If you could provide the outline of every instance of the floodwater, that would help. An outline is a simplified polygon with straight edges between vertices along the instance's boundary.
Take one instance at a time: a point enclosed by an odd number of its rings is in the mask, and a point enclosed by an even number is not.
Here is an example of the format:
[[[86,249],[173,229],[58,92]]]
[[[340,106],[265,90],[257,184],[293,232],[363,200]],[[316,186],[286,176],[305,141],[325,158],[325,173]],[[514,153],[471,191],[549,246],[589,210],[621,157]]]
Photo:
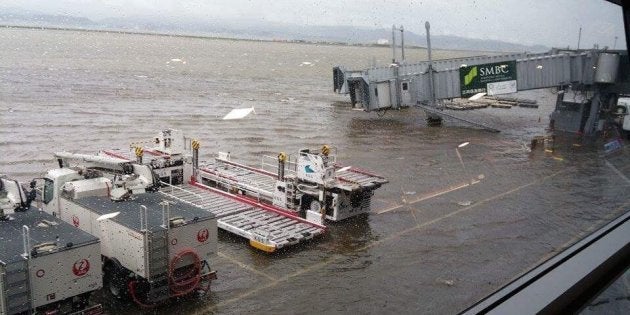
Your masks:
[[[503,130],[494,134],[447,120],[442,128],[426,127],[422,110],[387,111],[383,117],[350,109],[347,96],[332,93],[332,65],[342,64],[354,69],[389,62],[391,49],[385,48],[246,41],[48,30],[0,29],[0,172],[26,181],[55,166],[51,153],[60,149],[91,154],[103,148],[126,147],[130,142],[150,139],[161,128],[176,128],[201,141],[201,160],[219,151],[230,151],[232,156],[250,164],[259,164],[261,155],[331,144],[337,147],[340,162],[371,170],[387,177],[391,182],[375,192],[371,215],[332,225],[329,234],[304,246],[270,256],[251,249],[244,240],[220,232],[219,254],[212,263],[219,275],[209,296],[181,300],[147,311],[128,303],[113,303],[106,292],[93,297],[104,303],[109,313],[242,313],[456,313],[629,209],[628,148],[612,155],[604,155],[598,142],[583,141],[569,134],[557,138],[553,153],[528,148],[531,137],[544,134],[555,97],[549,90],[531,91],[522,96],[539,100],[540,108],[485,109],[465,114]],[[221,121],[221,117],[234,108],[253,107],[256,114],[239,121]],[[425,50],[407,49],[408,60],[426,59]],[[434,58],[455,57],[479,53],[437,51]],[[471,144],[460,149],[462,164],[454,149],[464,141]]]

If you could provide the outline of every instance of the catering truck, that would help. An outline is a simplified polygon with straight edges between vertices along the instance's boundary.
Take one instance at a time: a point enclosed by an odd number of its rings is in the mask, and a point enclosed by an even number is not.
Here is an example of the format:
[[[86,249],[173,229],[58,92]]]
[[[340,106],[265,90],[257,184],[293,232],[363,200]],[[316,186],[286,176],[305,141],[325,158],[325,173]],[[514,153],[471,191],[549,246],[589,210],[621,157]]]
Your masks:
[[[0,315],[25,314],[102,314],[101,304],[89,304],[90,294],[102,287],[101,255],[99,239],[67,223],[52,215],[30,206],[33,196],[26,193],[17,181],[0,175]]]
[[[174,199],[160,192],[159,181],[149,166],[137,164],[119,159],[63,152],[55,153],[60,167],[47,172],[40,187],[42,191],[42,207],[47,212],[100,239],[100,251],[103,259],[104,285],[114,297],[131,299],[141,306],[149,306],[162,302],[172,297],[185,295],[195,292],[207,292],[211,281],[217,275],[210,267],[210,261],[217,250],[217,228],[215,215],[197,207]]]

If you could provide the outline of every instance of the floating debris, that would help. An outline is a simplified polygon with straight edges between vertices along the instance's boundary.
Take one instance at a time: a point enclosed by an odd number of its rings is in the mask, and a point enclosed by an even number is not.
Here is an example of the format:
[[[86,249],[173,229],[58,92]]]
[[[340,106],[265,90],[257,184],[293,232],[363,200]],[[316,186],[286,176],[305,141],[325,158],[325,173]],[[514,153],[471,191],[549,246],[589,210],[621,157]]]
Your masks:
[[[241,119],[249,115],[250,113],[255,112],[253,107],[249,108],[245,108],[235,109],[231,110],[228,114],[223,117],[223,120],[228,120]]]
[[[446,109],[455,110],[469,110],[485,108],[489,107],[505,109],[510,109],[516,106],[527,108],[538,108],[537,101],[533,100],[510,97],[497,97],[495,96],[477,97],[476,96],[484,93],[479,93],[470,98],[457,98],[444,102],[443,104]]]
[[[494,108],[511,109],[512,107],[512,105],[507,104],[498,102],[490,105],[490,106]]]
[[[435,280],[437,283],[444,284],[448,286],[453,286],[455,282],[454,280],[450,279],[441,279],[439,278]]]
[[[486,95],[486,93],[485,92],[479,93],[478,93],[474,95],[467,99],[472,101],[477,100],[482,98],[482,97]]]

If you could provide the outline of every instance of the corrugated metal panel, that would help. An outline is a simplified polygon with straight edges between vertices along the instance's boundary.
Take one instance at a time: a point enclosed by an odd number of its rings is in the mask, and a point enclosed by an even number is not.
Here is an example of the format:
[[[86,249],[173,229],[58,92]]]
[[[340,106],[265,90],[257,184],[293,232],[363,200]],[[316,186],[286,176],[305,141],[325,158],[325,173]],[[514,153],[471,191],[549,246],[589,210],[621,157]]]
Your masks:
[[[517,86],[518,90],[525,90],[569,84],[571,81],[569,65],[569,55],[555,55],[517,60]]]
[[[591,52],[584,52],[580,54],[575,54],[571,55],[570,59],[570,63],[571,81],[576,82],[583,84],[589,85],[593,83],[594,73],[594,65],[596,56]]]
[[[434,79],[436,99],[442,99],[458,97],[460,96],[460,89],[459,68],[434,73]]]
[[[382,81],[387,80],[393,78],[393,69],[389,67],[381,67],[377,68],[369,69],[367,71],[367,76],[370,81]]]
[[[416,91],[412,96],[412,103],[422,102],[429,100],[430,96],[429,86],[428,81],[428,75],[426,74],[424,75],[419,75],[413,77],[412,83],[414,87],[413,91]]]

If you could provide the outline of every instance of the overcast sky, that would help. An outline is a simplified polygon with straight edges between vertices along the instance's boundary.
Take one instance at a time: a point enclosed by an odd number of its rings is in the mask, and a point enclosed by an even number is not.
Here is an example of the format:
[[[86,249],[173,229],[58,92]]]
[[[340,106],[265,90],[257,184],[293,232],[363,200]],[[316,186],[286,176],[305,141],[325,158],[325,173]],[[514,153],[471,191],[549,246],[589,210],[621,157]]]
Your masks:
[[[561,0],[557,1],[533,0],[478,1],[466,0],[427,0],[423,1],[403,0],[312,0],[308,1],[294,0],[132,0],[2,0],[0,6],[18,8],[53,14],[65,14],[87,17],[94,20],[120,16],[148,16],[158,18],[168,17],[194,20],[225,19],[245,19],[253,21],[283,22],[307,25],[345,25],[367,27],[391,28],[392,24],[402,24],[407,29],[420,34],[424,34],[424,21],[430,21],[432,34],[453,35],[484,39],[495,39],[531,45],[536,44],[559,47],[576,46],[578,38],[578,29],[582,27],[581,48],[590,47],[595,43],[612,47],[617,36],[617,49],[625,44],[621,7],[602,0]]]

